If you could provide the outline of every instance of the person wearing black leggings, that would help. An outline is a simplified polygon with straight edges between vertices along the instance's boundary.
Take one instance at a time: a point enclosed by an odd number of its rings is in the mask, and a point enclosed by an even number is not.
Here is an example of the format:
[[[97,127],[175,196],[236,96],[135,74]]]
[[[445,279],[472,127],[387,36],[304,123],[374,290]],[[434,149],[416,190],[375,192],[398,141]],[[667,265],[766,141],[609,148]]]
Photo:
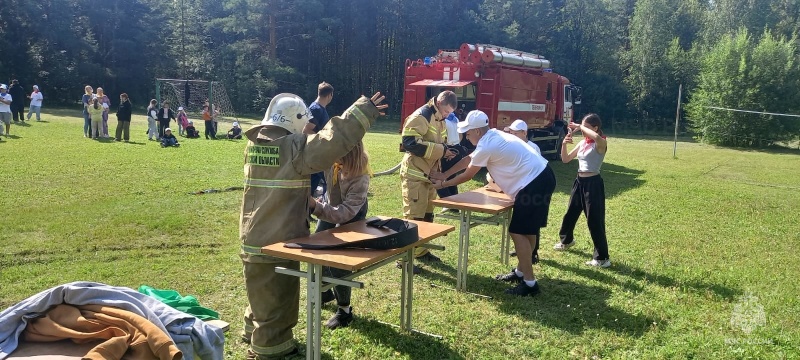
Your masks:
[[[324,199],[309,198],[309,206],[313,213],[319,219],[316,232],[328,230],[337,226],[365,219],[368,209],[367,195],[369,187],[371,172],[369,168],[369,159],[361,140],[353,149],[324,173],[325,180],[329,187]],[[326,322],[325,326],[331,329],[348,326],[354,320],[353,309],[351,305],[351,287],[338,285],[322,294],[322,303],[336,300],[338,307],[337,312]],[[323,270],[324,275],[337,278],[347,275],[351,271],[325,266]]]
[[[561,227],[559,232],[560,240],[553,248],[559,252],[567,249],[575,244],[573,232],[580,214],[584,213],[587,219],[587,223],[594,246],[593,260],[586,261],[586,265],[605,268],[611,266],[605,228],[605,196],[604,183],[600,173],[600,169],[607,151],[607,141],[601,129],[601,121],[599,116],[595,114],[587,114],[580,124],[574,123],[569,123],[569,132],[562,143],[561,152],[562,162],[567,163],[577,157],[579,162],[578,175],[573,184],[567,211],[563,218]],[[575,130],[579,130],[585,137],[571,151],[567,153],[567,144],[573,143],[572,135]]]

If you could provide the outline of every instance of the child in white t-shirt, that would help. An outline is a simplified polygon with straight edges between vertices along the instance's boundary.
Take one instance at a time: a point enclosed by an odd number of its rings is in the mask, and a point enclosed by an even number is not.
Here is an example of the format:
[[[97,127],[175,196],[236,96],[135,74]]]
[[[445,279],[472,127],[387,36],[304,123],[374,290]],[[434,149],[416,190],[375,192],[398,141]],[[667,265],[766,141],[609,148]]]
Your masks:
[[[41,121],[41,117],[40,112],[43,99],[43,96],[39,89],[38,85],[33,85],[33,92],[28,97],[30,100],[29,111],[27,115],[27,118],[29,121],[35,112],[36,116],[37,122]]]

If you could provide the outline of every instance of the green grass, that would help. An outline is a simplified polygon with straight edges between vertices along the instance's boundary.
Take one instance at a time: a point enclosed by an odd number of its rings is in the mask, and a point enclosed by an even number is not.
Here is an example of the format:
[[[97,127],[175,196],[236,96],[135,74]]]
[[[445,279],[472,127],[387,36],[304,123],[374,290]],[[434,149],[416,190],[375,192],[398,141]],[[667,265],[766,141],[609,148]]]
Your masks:
[[[603,173],[607,190],[607,229],[613,266],[604,270],[584,267],[593,249],[582,217],[577,228],[578,245],[565,254],[552,251],[577,164],[550,163],[559,178],[547,228],[543,229],[542,263],[534,267],[543,291],[536,298],[513,298],[501,294],[506,287],[492,277],[509,269],[498,261],[499,227],[481,226],[472,230],[468,290],[495,297],[490,300],[432,287],[430,283],[454,288],[457,233],[435,241],[446,246],[441,264],[428,266],[415,280],[413,323],[418,330],[443,335],[443,340],[403,333],[381,322],[398,323],[400,272],[389,266],[360,278],[367,287],[354,291],[353,304],[357,319],[350,328],[323,332],[323,356],[330,359],[549,359],[798,358],[800,343],[800,286],[796,278],[800,271],[800,158],[797,151],[768,152],[722,149],[689,142],[679,142],[678,159],[673,159],[671,140],[611,137]],[[44,114],[46,122],[12,127],[13,138],[0,142],[0,162],[3,184],[0,199],[0,308],[4,308],[47,288],[80,279],[136,288],[142,283],[198,296],[202,304],[218,311],[232,325],[225,351],[229,359],[242,359],[246,348],[238,339],[245,299],[238,249],[238,221],[241,191],[189,196],[192,191],[241,185],[244,141],[182,139],[182,147],[165,149],[145,139],[143,117],[134,117],[131,144],[92,141],[82,137],[82,120],[77,110]],[[399,161],[397,123],[384,123],[365,137],[375,171],[389,168]],[[372,215],[401,216],[399,177],[395,175],[373,178],[369,209]],[[756,296],[767,321],[749,334],[730,323],[735,308],[747,293]],[[305,314],[303,309],[294,335],[303,345],[305,341]],[[335,310],[330,305],[322,311],[326,319]],[[462,191],[480,185],[473,182],[461,186]]]

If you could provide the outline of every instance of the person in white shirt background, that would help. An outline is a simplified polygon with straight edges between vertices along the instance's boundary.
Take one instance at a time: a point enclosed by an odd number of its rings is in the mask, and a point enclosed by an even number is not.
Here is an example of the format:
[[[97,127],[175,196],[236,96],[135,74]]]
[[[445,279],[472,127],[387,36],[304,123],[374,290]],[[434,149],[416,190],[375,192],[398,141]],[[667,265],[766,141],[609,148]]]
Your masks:
[[[452,112],[445,118],[445,124],[447,132],[446,143],[447,148],[457,153],[452,159],[441,159],[441,165],[442,171],[446,171],[461,160],[464,156],[468,155],[470,150],[460,145],[461,141],[461,135],[458,133],[457,124],[459,120],[454,111]],[[439,198],[443,198],[458,194],[458,187],[454,185],[448,187],[436,190]],[[443,208],[441,213],[445,213],[449,211],[456,211],[453,209]]]
[[[504,128],[504,132],[509,133],[519,138],[524,141],[539,155],[541,155],[541,151],[539,147],[534,143],[528,139],[528,124],[523,120],[517,119],[508,126]]]
[[[29,111],[27,115],[27,120],[31,120],[32,114],[36,113],[36,121],[38,122],[42,120],[40,115],[43,98],[43,96],[39,89],[38,85],[33,85],[33,92],[28,97],[30,100]]]
[[[7,138],[10,134],[10,127],[12,114],[11,109],[12,97],[7,91],[7,85],[3,84],[0,84],[0,123],[3,123],[0,126],[0,135],[3,135],[2,126],[3,124],[5,127],[5,134]]]

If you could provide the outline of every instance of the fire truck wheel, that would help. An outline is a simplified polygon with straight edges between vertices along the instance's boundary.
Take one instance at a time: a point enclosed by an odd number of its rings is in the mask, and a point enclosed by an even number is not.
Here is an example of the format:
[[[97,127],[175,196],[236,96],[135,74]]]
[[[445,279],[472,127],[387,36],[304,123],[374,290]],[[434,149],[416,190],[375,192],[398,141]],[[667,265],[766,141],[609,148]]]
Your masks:
[[[558,139],[554,143],[553,149],[555,152],[551,154],[548,154],[546,158],[551,161],[561,161],[561,145],[565,137],[566,133],[562,126],[558,131]]]

